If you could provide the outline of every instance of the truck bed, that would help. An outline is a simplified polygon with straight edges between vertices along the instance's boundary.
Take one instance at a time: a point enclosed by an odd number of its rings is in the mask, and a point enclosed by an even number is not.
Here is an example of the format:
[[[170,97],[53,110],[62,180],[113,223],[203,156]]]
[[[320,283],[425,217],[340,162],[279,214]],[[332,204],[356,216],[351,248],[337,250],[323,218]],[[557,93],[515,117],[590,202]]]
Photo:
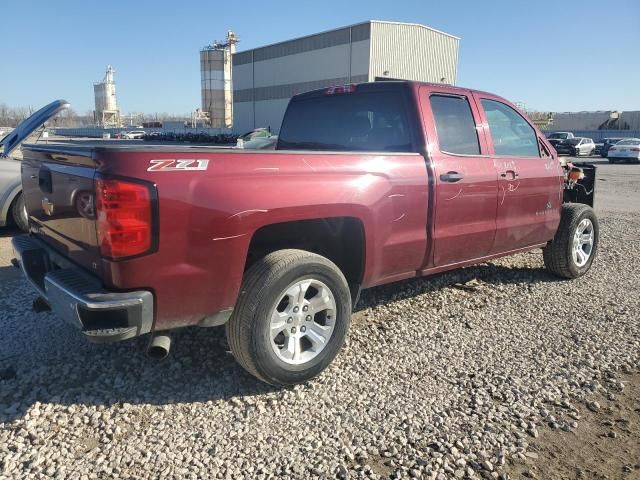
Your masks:
[[[416,153],[292,151],[254,151],[206,146],[142,145],[118,145],[98,141],[79,144],[24,145],[23,180],[33,235],[95,277],[103,287],[113,291],[148,290],[156,292],[156,329],[167,329],[196,324],[233,307],[239,290],[250,244],[255,233],[265,226],[287,221],[324,218],[361,219],[367,238],[368,259],[363,280],[364,287],[416,275],[416,267],[425,263],[428,177],[423,156]],[[94,203],[97,178],[129,179],[150,185],[154,192],[154,252],[130,258],[113,260],[101,255],[95,216],[87,205]],[[183,307],[185,297],[191,302],[188,311]]]

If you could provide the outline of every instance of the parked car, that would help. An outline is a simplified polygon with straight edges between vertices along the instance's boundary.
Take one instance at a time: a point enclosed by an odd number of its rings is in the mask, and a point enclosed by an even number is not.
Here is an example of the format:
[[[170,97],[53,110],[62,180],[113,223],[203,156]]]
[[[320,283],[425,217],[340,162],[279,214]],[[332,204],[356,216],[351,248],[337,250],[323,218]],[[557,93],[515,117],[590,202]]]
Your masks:
[[[608,159],[609,163],[625,162],[636,163],[640,163],[640,139],[636,138],[627,138],[616,143],[609,148],[608,153]]]
[[[487,261],[500,256],[542,248],[545,267],[559,277],[574,278],[587,274],[598,249],[598,222],[592,207],[596,167],[563,169],[554,150],[540,131],[508,101],[492,94],[444,85],[394,80],[332,87],[293,96],[286,110],[274,152],[227,148],[109,144],[98,149],[88,146],[24,145],[23,180],[32,233],[12,239],[17,262],[40,296],[35,304],[39,310],[49,308],[78,328],[89,341],[112,342],[150,333],[149,356],[164,357],[170,351],[171,330],[189,326],[226,326],[227,341],[234,356],[245,369],[263,381],[279,386],[303,382],[325,370],[341,349],[350,325],[351,313],[362,289]],[[72,183],[94,195],[95,212],[59,215],[53,193]]]
[[[547,134],[547,138],[550,144],[555,147],[556,145],[557,144],[565,140],[569,139],[574,138],[574,134],[571,132],[555,132],[548,135]]]
[[[28,217],[22,193],[20,171],[20,161],[11,158],[0,157],[0,228],[10,223],[14,224],[22,231],[28,231]]]
[[[599,151],[596,147],[596,154],[600,154],[602,158],[606,158],[608,156],[608,152],[612,145],[613,145],[620,141],[626,139],[624,138],[619,137],[617,138],[604,138],[602,141],[602,145]]]
[[[57,100],[39,110],[24,120],[14,129],[0,140],[0,227],[13,223],[22,231],[28,231],[28,217],[21,182],[21,162],[9,156],[13,150],[19,146],[23,139],[27,137],[48,119],[54,116],[62,110],[68,108],[69,104],[63,100]]]
[[[133,131],[123,132],[121,138],[128,139],[142,139],[146,134],[147,133],[143,130],[131,130]]]
[[[577,157],[585,155],[588,156],[592,155],[595,151],[595,145],[592,139],[580,137],[574,137],[562,141],[556,144],[555,148],[558,154],[569,155]]]
[[[271,136],[269,137],[259,137],[255,138],[245,141],[241,138],[238,138],[236,148],[246,149],[251,150],[274,150],[276,146],[278,137],[276,136]]]
[[[247,141],[259,138],[268,138],[272,136],[270,128],[266,128],[260,127],[262,128],[257,128],[239,136],[238,139],[246,142]]]

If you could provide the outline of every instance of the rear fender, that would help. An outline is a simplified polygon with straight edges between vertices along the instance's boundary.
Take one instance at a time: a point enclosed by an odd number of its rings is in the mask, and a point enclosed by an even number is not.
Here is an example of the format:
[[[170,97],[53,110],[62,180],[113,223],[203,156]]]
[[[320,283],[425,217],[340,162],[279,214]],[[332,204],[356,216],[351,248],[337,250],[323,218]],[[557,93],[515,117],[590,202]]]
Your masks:
[[[21,183],[19,182],[7,189],[4,196],[0,200],[0,226],[4,226],[9,223],[10,215],[10,210],[13,203],[16,198],[20,193],[22,189]]]

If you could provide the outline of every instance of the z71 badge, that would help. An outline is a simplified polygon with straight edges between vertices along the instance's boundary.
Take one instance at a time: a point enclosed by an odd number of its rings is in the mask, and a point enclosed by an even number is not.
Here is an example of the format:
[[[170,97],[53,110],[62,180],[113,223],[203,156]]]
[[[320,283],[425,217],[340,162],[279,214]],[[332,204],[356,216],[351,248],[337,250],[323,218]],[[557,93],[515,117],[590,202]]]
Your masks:
[[[162,160],[150,160],[150,165],[146,171],[199,171],[207,170],[209,161],[208,159],[164,159]]]

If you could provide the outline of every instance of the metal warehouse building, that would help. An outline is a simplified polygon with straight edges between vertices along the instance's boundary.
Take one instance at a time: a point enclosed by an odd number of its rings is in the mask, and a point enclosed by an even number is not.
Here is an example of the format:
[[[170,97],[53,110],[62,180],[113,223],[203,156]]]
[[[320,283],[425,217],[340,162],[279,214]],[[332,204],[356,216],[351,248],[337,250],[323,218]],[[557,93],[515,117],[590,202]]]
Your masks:
[[[373,81],[377,79],[403,79],[452,84],[456,81],[459,38],[423,25],[382,21],[369,21],[362,23],[233,54],[234,120],[234,130],[238,132],[248,131],[254,128],[271,126],[273,132],[278,132],[289,99],[295,94],[332,85]]]

